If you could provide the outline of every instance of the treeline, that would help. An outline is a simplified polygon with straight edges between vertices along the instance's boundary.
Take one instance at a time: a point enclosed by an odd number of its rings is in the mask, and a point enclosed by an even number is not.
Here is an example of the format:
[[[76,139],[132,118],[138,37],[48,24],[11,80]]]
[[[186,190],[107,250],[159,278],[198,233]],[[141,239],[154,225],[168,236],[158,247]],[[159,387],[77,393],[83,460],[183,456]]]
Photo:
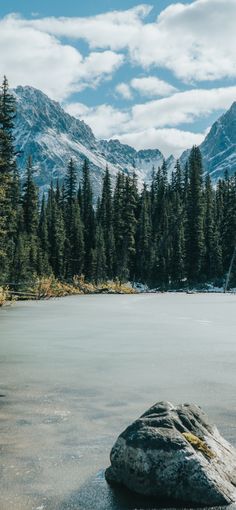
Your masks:
[[[19,180],[13,133],[16,110],[14,98],[9,91],[7,80],[4,79],[0,95],[0,284],[30,280],[36,276],[53,275],[61,281],[71,281],[75,275],[84,275],[85,279],[96,283],[108,280],[135,281],[164,289],[181,287],[185,285],[209,282],[222,283],[228,269],[235,245],[236,223],[236,177],[227,177],[218,181],[217,187],[213,188],[209,175],[204,179],[200,150],[196,146],[192,149],[189,159],[183,170],[178,162],[170,179],[165,162],[154,173],[149,187],[144,185],[142,191],[138,189],[136,176],[118,173],[113,190],[108,168],[104,173],[102,192],[95,208],[88,161],[84,161],[81,181],[76,180],[78,173],[73,160],[69,162],[63,185],[52,183],[47,195],[39,199],[39,193],[34,181],[34,171],[32,159],[28,159],[25,178],[22,186]]]

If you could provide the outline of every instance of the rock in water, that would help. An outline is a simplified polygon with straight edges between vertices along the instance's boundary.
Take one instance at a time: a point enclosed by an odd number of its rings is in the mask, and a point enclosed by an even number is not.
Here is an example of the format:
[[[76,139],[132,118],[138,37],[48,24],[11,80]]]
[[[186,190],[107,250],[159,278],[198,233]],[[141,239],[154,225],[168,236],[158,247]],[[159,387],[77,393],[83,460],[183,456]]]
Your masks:
[[[205,506],[221,506],[229,504],[236,500],[236,451],[219,433],[216,427],[210,424],[207,417],[199,407],[195,405],[184,404],[176,407],[168,402],[160,402],[153,406],[123,432],[118,438],[111,451],[111,465],[106,471],[106,480],[112,484],[120,484],[135,492],[143,495],[155,497],[162,503],[174,502],[178,504]]]

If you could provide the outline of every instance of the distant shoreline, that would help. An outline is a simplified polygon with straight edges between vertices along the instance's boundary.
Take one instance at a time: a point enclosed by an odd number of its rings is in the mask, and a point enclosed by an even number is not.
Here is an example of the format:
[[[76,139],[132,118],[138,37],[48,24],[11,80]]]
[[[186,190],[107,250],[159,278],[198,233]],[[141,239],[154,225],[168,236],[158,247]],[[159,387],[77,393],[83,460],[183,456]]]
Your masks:
[[[42,301],[73,296],[98,295],[148,295],[181,294],[181,295],[185,294],[189,295],[216,294],[236,295],[236,289],[225,291],[219,289],[213,290],[203,290],[205,289],[191,290],[151,290],[139,291],[125,285],[122,285],[120,290],[107,289],[103,288],[98,288],[94,290],[84,292],[77,289],[72,290],[69,292],[59,294],[43,295],[39,296],[31,297],[26,293],[22,296],[13,291],[10,297],[7,290],[5,298],[0,301],[0,308],[2,307],[9,306],[17,302],[38,301]]]
[[[15,288],[17,286],[11,285],[0,288],[0,307],[5,305],[7,303],[16,301],[39,300],[54,298],[64,297],[72,295],[101,294],[136,294],[139,292],[130,284],[111,281],[100,283],[99,284],[86,282],[83,277],[78,277],[71,283],[62,282],[52,277],[43,277],[45,278],[38,279],[34,282],[28,283],[23,282]]]

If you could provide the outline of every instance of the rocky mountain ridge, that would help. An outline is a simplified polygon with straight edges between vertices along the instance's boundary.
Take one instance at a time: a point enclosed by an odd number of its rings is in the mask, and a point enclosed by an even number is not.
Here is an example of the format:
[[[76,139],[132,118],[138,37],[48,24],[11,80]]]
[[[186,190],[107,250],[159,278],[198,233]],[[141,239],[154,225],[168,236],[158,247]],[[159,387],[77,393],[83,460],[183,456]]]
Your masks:
[[[117,140],[97,140],[89,126],[83,121],[75,118],[64,111],[60,104],[50,99],[42,92],[31,87],[18,86],[13,92],[15,96],[17,105],[16,127],[15,128],[16,148],[19,153],[18,164],[21,175],[24,173],[28,156],[32,155],[35,168],[35,177],[38,185],[42,188],[47,188],[51,180],[63,179],[68,162],[71,157],[75,160],[79,176],[80,176],[83,162],[86,157],[89,161],[95,194],[98,194],[101,188],[101,176],[108,165],[113,181],[119,170],[129,174],[136,172],[140,184],[150,180],[153,168],[157,168],[163,161],[164,157],[158,149],[137,151],[130,146],[122,144]]]
[[[15,133],[16,141],[16,148],[19,153],[18,164],[21,175],[24,175],[27,158],[31,153],[35,167],[35,178],[41,189],[47,189],[51,181],[63,179],[69,159],[74,157],[80,178],[83,162],[85,158],[89,160],[95,195],[98,195],[101,189],[101,178],[107,165],[110,171],[113,182],[118,172],[122,171],[127,174],[136,173],[140,187],[144,181],[149,184],[153,169],[157,170],[164,160],[164,156],[159,149],[136,150],[128,145],[123,144],[118,140],[97,140],[90,127],[82,120],[75,118],[64,111],[60,104],[50,99],[41,91],[29,86],[19,86],[13,91],[17,104],[17,112]],[[236,170],[236,101],[228,111],[221,116],[213,125],[200,147],[202,153],[205,172],[210,174],[214,182],[223,176],[226,170],[232,175]],[[167,160],[167,165],[169,174],[173,171],[176,161],[171,155]],[[190,149],[181,155],[180,162],[184,165],[189,155]]]

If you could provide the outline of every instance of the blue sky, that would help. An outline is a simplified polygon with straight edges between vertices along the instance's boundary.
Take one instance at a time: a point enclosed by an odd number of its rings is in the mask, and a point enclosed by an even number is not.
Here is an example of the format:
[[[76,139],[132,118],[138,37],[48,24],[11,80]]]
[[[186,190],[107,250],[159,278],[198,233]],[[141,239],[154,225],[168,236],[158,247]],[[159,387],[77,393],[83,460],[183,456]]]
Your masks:
[[[236,100],[236,40],[234,22],[236,15],[236,0],[201,0],[174,2],[163,0],[143,3],[131,0],[68,1],[42,0],[9,0],[0,6],[0,75],[6,74],[12,86],[29,85],[39,88],[63,105],[68,112],[85,120],[99,138],[115,137],[137,148],[160,148],[167,157],[171,153],[178,155],[187,147],[201,142],[212,122]]]
[[[24,16],[31,17],[33,13],[38,13],[39,17],[50,16],[91,16],[114,10],[125,10],[138,5],[138,2],[133,0],[121,0],[117,1],[111,0],[67,0],[66,2],[63,0],[8,0],[4,5],[0,5],[0,10],[1,16],[7,15],[11,12],[19,12]],[[169,5],[171,2],[168,0],[157,0],[151,3],[154,7],[154,11],[156,15]],[[181,3],[191,3],[187,0],[185,0]]]

